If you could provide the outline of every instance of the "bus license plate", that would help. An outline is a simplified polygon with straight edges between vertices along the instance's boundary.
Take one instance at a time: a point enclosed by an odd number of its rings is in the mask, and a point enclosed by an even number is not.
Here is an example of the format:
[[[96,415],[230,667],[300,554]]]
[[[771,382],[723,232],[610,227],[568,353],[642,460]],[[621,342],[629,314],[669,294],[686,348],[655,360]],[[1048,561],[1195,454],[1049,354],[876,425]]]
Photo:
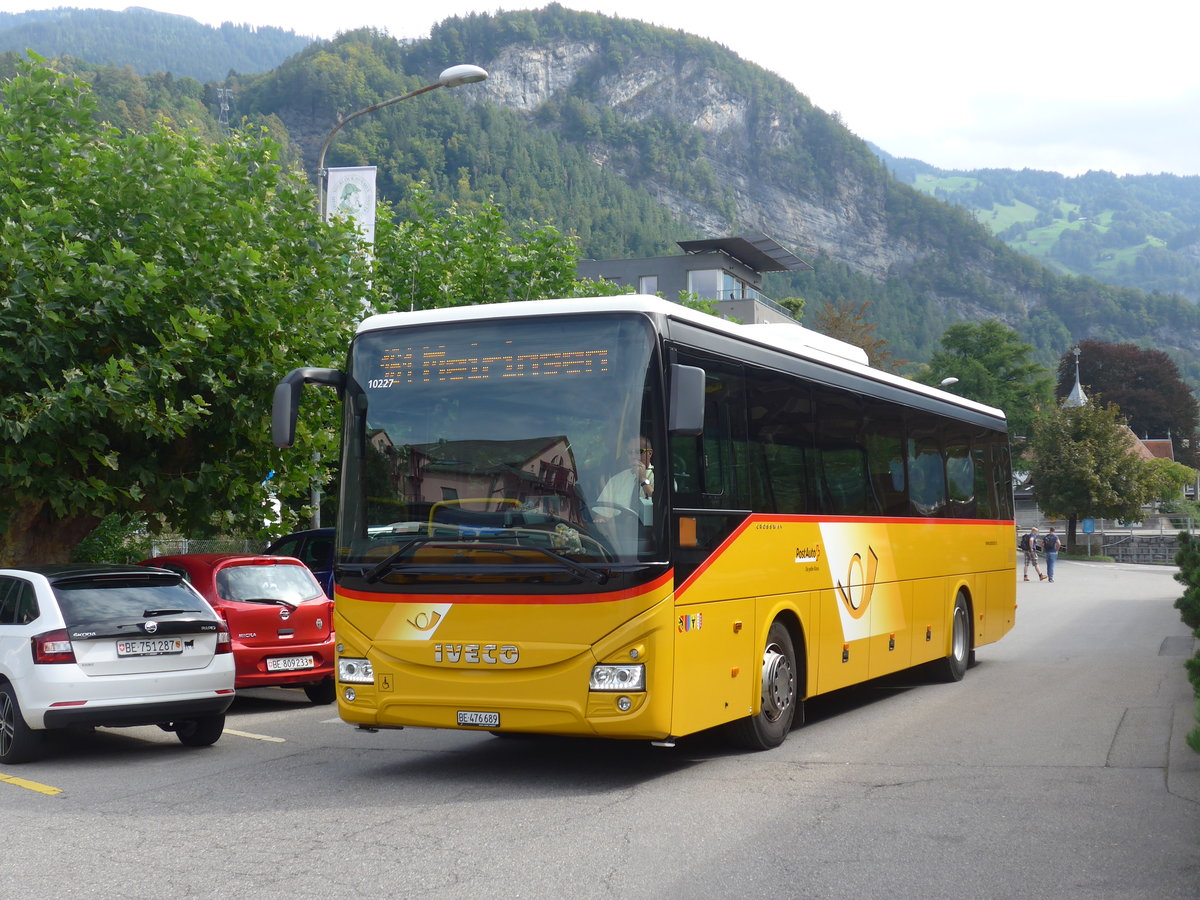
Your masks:
[[[120,640],[116,642],[116,652],[118,657],[154,656],[160,655],[181,654],[183,649],[183,640],[176,638],[156,638],[152,639]]]
[[[310,655],[305,656],[300,656],[273,658],[267,658],[266,663],[267,671],[290,671],[308,669],[314,667],[314,658]]]
[[[461,726],[472,726],[490,728],[498,727],[500,723],[499,712],[458,711],[457,716],[457,724]]]

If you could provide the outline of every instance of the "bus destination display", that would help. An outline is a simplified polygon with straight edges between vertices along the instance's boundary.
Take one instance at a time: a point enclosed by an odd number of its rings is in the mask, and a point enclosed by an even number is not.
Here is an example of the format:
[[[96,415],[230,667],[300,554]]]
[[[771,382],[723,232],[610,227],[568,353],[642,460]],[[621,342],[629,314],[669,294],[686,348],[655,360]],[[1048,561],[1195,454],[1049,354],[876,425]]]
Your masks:
[[[445,344],[388,348],[382,352],[378,366],[379,378],[371,379],[369,388],[383,388],[402,385],[460,382],[483,382],[504,379],[559,377],[604,376],[609,373],[609,349],[603,348],[574,350],[538,348],[522,348],[517,341],[508,340],[489,348],[477,341],[460,348]]]

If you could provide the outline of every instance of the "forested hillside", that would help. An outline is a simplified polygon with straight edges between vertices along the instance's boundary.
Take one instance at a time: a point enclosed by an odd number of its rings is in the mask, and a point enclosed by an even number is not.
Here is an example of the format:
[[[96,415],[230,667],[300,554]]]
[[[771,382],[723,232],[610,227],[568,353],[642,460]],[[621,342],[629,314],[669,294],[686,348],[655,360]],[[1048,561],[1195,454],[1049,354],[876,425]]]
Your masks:
[[[127,67],[140,74],[167,73],[209,82],[224,79],[229,72],[257,73],[269,70],[308,44],[312,39],[276,28],[259,28],[229,23],[213,29],[190,18],[133,7],[120,12],[91,9],[60,8],[17,13],[0,13],[0,50],[22,53],[29,48],[46,57],[70,56],[96,64]]]
[[[1093,171],[1071,179],[1057,173],[1031,170],[940,170],[916,160],[894,158],[880,154],[897,178],[937,198],[964,207],[1010,246],[1064,273],[1087,275],[1110,283],[1166,293],[1179,293],[1200,302],[1200,177],[1164,174],[1117,177],[1111,173]]]
[[[491,193],[514,214],[548,220],[580,235],[585,256],[636,256],[669,250],[676,239],[763,230],[816,265],[816,272],[771,277],[766,290],[775,297],[802,296],[813,306],[841,298],[871,302],[869,312],[901,358],[927,360],[945,327],[958,320],[997,317],[1027,337],[1047,364],[1082,337],[1132,341],[1167,349],[1190,379],[1200,382],[1200,309],[1182,297],[1117,288],[1088,278],[1064,277],[1002,243],[965,211],[938,201],[894,179],[867,145],[786,82],[709,41],[639,23],[550,6],[543,10],[448,19],[425,41],[403,46],[380,34],[358,32],[315,45],[246,86],[244,107],[280,116],[312,167],[317,147],[338,112],[358,108],[426,81],[447,64],[469,60],[490,69],[489,82],[456,92],[441,92],[355,122],[335,143],[329,159],[337,165],[380,165],[381,193],[402,202],[404,185],[413,178],[429,180],[442,195],[462,200]],[[687,226],[684,234],[644,211],[650,202]]]
[[[469,204],[494,196],[515,224],[532,218],[578,236],[584,257],[640,257],[675,251],[676,240],[762,230],[812,263],[816,271],[767,278],[766,292],[776,298],[802,296],[811,310],[840,299],[862,302],[896,357],[919,362],[929,358],[948,324],[996,318],[1023,334],[1047,365],[1081,338],[1134,342],[1168,351],[1192,383],[1200,383],[1200,308],[1181,296],[1116,287],[1091,278],[1068,277],[1005,245],[971,214],[902,183],[866,144],[788,83],[714,43],[679,32],[552,5],[542,10],[447,19],[424,41],[401,43],[380,32],[359,31],[311,44],[270,72],[230,80],[238,113],[270,128],[287,143],[289,156],[313,174],[317,150],[340,116],[429,83],[444,67],[466,61],[484,66],[492,75],[486,83],[431,93],[360,118],[340,132],[329,153],[329,165],[378,165],[380,195],[403,211],[413,182],[426,181],[443,203]],[[153,79],[126,84],[95,66],[92,71],[118,124],[134,124],[133,110],[150,110]],[[199,92],[185,78],[157,85],[181,113],[200,103],[215,117],[213,84]]]

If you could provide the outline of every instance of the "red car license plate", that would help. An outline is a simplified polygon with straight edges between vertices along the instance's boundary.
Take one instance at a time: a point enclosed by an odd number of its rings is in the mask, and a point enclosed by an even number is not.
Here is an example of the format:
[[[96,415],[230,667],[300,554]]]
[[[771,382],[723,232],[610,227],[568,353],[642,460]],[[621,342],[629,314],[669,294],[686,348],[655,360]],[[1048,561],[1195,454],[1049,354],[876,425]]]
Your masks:
[[[307,656],[299,656],[275,658],[270,658],[266,660],[266,667],[268,671],[292,671],[313,668],[315,665],[313,656],[309,655]]]

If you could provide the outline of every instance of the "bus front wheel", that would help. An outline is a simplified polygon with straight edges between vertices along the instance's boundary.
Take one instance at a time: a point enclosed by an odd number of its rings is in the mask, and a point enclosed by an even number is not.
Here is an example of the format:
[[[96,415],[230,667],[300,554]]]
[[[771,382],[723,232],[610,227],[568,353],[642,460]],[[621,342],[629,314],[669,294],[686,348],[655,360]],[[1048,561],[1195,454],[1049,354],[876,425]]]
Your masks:
[[[798,670],[795,650],[789,630],[777,620],[771,625],[763,651],[761,673],[761,707],[758,713],[729,724],[729,734],[734,743],[746,749],[757,750],[773,749],[783,743],[794,722],[803,721],[802,701],[800,697]]]

